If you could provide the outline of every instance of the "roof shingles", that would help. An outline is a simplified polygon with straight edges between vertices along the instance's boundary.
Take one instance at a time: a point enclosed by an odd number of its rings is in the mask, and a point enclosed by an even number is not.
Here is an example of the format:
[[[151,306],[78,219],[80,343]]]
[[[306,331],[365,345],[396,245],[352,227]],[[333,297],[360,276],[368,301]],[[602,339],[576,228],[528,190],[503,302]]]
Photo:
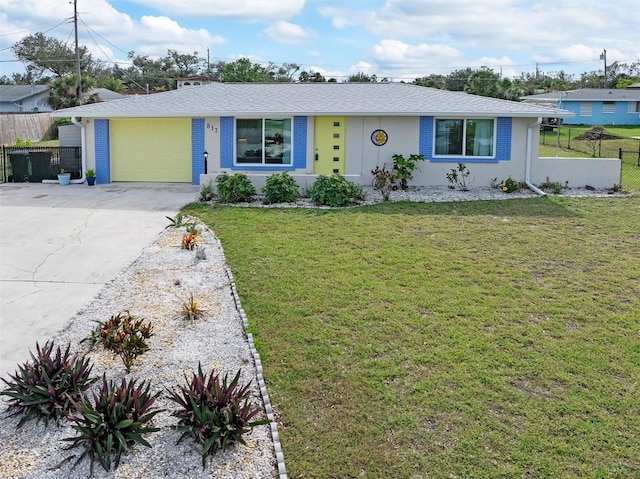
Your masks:
[[[214,83],[207,85],[187,88],[151,95],[145,95],[102,103],[88,105],[57,111],[53,116],[74,116],[98,118],[149,117],[187,117],[261,115],[345,115],[382,116],[450,115],[534,117],[543,116],[571,116],[571,112],[541,106],[434,89],[410,84],[398,83]]]

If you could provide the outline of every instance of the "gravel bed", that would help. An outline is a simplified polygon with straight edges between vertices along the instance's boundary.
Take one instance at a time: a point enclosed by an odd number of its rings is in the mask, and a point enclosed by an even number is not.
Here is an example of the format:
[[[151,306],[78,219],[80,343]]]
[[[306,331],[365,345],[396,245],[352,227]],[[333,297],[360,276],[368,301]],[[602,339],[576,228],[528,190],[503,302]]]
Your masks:
[[[265,401],[261,393],[266,394],[261,374],[256,367],[257,354],[243,327],[243,315],[236,302],[235,291],[219,241],[208,229],[203,228],[199,243],[206,259],[197,259],[195,251],[179,249],[183,230],[166,229],[142,251],[139,257],[115,279],[83,310],[70,320],[66,328],[52,339],[64,347],[70,342],[72,350],[87,351],[88,347],[78,345],[95,328],[97,319],[103,321],[124,310],[153,324],[154,334],[149,340],[150,350],[136,360],[130,374],[125,374],[121,360],[99,348],[87,353],[94,366],[93,374],[118,381],[125,377],[151,381],[151,391],[159,391],[185,383],[184,374],[191,375],[200,362],[205,373],[212,369],[233,375],[241,368],[241,383],[252,382],[253,404],[265,406]],[[106,472],[97,462],[94,466],[94,478],[187,478],[245,479],[285,477],[279,446],[273,445],[278,433],[274,423],[255,427],[245,438],[247,446],[239,444],[218,452],[203,471],[200,456],[189,437],[176,446],[180,434],[171,428],[177,421],[170,413],[175,407],[164,392],[154,404],[165,411],[155,416],[152,424],[162,430],[145,436],[152,448],[137,445],[123,457],[117,469]],[[65,450],[61,438],[76,436],[75,432],[64,420],[58,428],[51,424],[45,429],[43,422],[30,421],[17,431],[18,418],[6,419],[6,400],[3,396],[0,412],[0,477],[29,479],[84,478],[89,476],[89,461],[87,457],[72,470],[72,465],[82,449]],[[193,322],[177,317],[181,301],[187,300],[192,293],[200,308],[208,311],[205,318]],[[260,419],[268,418],[264,407]],[[274,421],[271,410],[268,419]]]
[[[203,471],[200,457],[188,438],[176,445],[180,433],[170,428],[176,421],[170,414],[174,406],[163,393],[155,405],[166,410],[154,417],[153,424],[162,430],[145,436],[153,448],[136,446],[123,457],[117,470],[104,471],[97,462],[94,467],[94,478],[207,478],[226,479],[287,478],[277,430],[262,373],[262,367],[250,335],[246,335],[246,318],[238,300],[231,274],[227,267],[220,242],[211,231],[203,227],[199,247],[206,257],[198,260],[196,252],[180,249],[182,230],[166,229],[144,249],[136,260],[102,290],[92,302],[69,321],[65,329],[52,339],[63,347],[69,342],[76,351],[88,351],[88,347],[78,345],[95,327],[95,321],[102,321],[119,312],[126,311],[153,324],[154,334],[150,341],[150,350],[136,361],[130,374],[126,374],[119,358],[98,349],[87,353],[94,365],[94,374],[119,381],[124,377],[151,380],[153,391],[166,390],[184,382],[184,375],[196,370],[200,362],[205,373],[214,368],[232,376],[241,368],[241,382],[252,382],[253,403],[264,406],[261,418],[269,418],[271,424],[256,427],[246,436],[247,446],[236,445],[216,454]],[[62,438],[76,436],[74,431],[64,420],[58,428],[31,421],[17,431],[18,418],[6,419],[6,398],[0,399],[0,478],[25,479],[83,478],[89,476],[89,460],[85,460],[72,469],[72,465],[80,450],[63,450]],[[445,186],[392,191],[390,201],[463,201],[536,197],[536,193],[527,189],[508,194],[494,188],[473,188],[468,191],[452,190]],[[192,322],[176,317],[181,302],[191,295],[208,314],[204,319]],[[560,196],[609,196],[611,192],[575,188],[564,190]],[[381,202],[380,193],[366,186],[364,205]],[[273,207],[315,207],[307,198],[294,203],[269,205]],[[255,202],[238,205],[245,207],[266,207],[259,197]]]
[[[466,191],[448,188],[447,186],[430,186],[428,187],[410,187],[406,192],[398,189],[391,192],[389,201],[394,202],[402,201],[421,202],[447,202],[489,200],[505,200],[521,198],[531,198],[540,196],[533,191],[525,188],[512,193],[504,193],[500,188],[484,187],[473,187]],[[607,190],[600,189],[574,188],[566,188],[557,196],[564,197],[588,197],[625,196],[622,192],[613,193]],[[315,206],[308,197],[301,198],[294,202],[288,203],[265,205],[262,200],[259,195],[253,202],[236,205],[242,207],[267,207],[290,208],[302,207],[326,209],[330,207]],[[368,205],[382,202],[382,195],[372,187],[363,187],[364,199],[358,205]]]

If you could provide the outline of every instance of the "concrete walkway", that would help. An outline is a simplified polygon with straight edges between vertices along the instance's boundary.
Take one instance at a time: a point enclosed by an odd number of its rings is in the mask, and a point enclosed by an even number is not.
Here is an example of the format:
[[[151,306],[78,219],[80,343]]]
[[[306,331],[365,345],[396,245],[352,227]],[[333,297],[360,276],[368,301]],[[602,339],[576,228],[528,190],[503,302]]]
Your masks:
[[[168,223],[166,216],[174,216],[182,206],[198,199],[200,186],[181,184],[120,183],[90,187],[85,184],[64,186],[56,184],[0,184],[0,376],[6,377],[6,373],[15,371],[17,364],[29,360],[29,349],[35,350],[36,340],[42,344],[63,327],[68,320],[94,298],[104,285],[130,264]]]

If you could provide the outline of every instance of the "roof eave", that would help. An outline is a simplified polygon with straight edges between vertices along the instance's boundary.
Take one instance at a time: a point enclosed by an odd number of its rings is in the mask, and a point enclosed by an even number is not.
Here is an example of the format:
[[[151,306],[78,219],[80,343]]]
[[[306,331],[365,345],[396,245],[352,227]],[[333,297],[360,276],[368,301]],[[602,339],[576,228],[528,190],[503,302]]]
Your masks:
[[[562,118],[575,116],[574,112],[563,110],[535,111],[531,112],[476,112],[424,111],[408,112],[400,111],[390,112],[342,111],[338,110],[334,111],[296,112],[225,111],[161,112],[128,113],[124,112],[92,112],[72,111],[73,109],[51,111],[51,117],[66,117],[71,116],[89,118],[188,118],[220,117],[229,116],[233,117],[262,116],[269,115],[288,116],[346,116],[369,117],[416,117],[423,116],[446,117],[484,118],[491,117],[508,117],[521,118],[554,117]]]

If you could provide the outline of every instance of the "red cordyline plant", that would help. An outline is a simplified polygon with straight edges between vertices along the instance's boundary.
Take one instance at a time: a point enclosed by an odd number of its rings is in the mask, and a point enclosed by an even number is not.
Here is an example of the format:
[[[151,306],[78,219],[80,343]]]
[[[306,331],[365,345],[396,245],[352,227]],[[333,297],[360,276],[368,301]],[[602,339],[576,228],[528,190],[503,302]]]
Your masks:
[[[178,444],[189,435],[201,447],[202,465],[206,467],[206,458],[221,449],[224,451],[227,447],[235,443],[246,444],[242,436],[256,426],[269,423],[268,419],[250,422],[262,409],[254,406],[248,401],[251,395],[250,382],[245,385],[239,385],[240,369],[230,383],[227,374],[221,381],[220,374],[212,370],[208,375],[203,374],[200,363],[190,381],[185,374],[187,384],[168,391],[170,400],[179,405],[180,409],[171,414],[179,419],[176,429],[182,432]]]

